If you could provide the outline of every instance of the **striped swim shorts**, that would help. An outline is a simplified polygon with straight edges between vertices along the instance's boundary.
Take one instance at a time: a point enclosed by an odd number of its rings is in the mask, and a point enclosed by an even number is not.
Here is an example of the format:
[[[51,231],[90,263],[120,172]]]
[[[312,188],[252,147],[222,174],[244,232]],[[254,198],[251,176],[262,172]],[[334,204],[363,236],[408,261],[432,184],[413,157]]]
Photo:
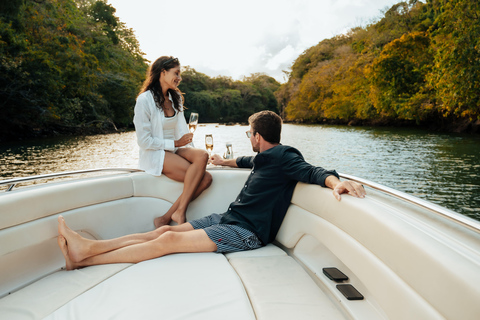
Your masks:
[[[226,224],[220,224],[220,222],[222,215],[217,214],[214,214],[195,220],[189,222],[193,227],[195,229],[203,229],[211,240],[217,245],[217,252],[220,253],[243,251],[256,249],[262,247],[262,243],[254,233],[239,226]]]

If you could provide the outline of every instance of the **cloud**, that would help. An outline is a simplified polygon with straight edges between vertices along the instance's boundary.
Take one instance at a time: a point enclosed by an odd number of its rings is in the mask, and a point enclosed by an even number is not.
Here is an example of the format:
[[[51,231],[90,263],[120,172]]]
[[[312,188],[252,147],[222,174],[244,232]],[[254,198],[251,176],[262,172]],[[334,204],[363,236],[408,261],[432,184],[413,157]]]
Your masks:
[[[288,45],[284,48],[269,60],[266,66],[266,68],[272,71],[277,70],[282,66],[286,65],[290,62],[296,57],[296,52],[294,48],[290,45]]]
[[[131,28],[135,30],[142,49],[152,61],[162,55],[173,55],[178,57],[183,65],[189,65],[198,71],[213,77],[221,75],[239,79],[257,72],[266,73],[281,82],[285,81],[282,70],[288,70],[296,58],[307,49],[323,40],[345,32],[351,28],[359,25],[359,21],[380,16],[380,10],[399,1],[397,0],[244,0],[240,1],[230,0],[178,0],[174,2],[163,0],[108,0],[117,10],[117,16]]]

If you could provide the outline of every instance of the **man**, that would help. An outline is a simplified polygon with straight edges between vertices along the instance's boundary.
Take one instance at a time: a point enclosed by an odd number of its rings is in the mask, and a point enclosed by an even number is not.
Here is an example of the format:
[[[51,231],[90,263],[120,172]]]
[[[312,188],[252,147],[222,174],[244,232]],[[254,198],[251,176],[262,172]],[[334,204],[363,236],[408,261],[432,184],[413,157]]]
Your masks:
[[[67,270],[93,265],[126,262],[134,263],[174,253],[185,252],[230,252],[256,249],[273,241],[279,229],[288,208],[295,187],[298,181],[316,184],[333,189],[333,193],[337,200],[341,199],[341,194],[346,193],[362,199],[366,194],[362,186],[354,182],[340,181],[336,172],[313,166],[305,162],[300,152],[294,148],[280,144],[280,138],[282,122],[281,117],[270,111],[262,111],[249,117],[250,129],[247,133],[254,151],[259,153],[254,157],[242,157],[235,159],[225,160],[215,154],[210,160],[212,164],[236,167],[253,168],[244,187],[235,201],[231,203],[227,211],[223,215],[216,214],[175,226],[163,226],[151,232],[129,235],[109,240],[91,240],[82,237],[67,226],[62,216],[59,216],[59,233],[58,242],[66,261]]]

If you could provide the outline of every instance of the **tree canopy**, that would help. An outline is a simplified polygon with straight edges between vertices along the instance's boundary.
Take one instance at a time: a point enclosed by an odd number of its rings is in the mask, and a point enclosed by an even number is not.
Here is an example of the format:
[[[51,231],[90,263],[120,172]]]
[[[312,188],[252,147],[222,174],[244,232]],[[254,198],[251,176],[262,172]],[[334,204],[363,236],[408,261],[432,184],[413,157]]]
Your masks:
[[[132,118],[132,105],[145,74],[147,65],[133,32],[114,15],[115,9],[104,1],[86,0],[56,0],[23,1],[15,0],[2,2],[0,17],[0,114],[0,139],[35,136],[43,133],[47,135],[57,132],[84,132],[90,128],[98,129],[129,125]]]
[[[200,112],[202,122],[245,122],[250,114],[265,109],[277,112],[286,120],[315,123],[329,121],[344,123],[433,125],[447,129],[480,127],[480,2],[469,0],[411,0],[394,4],[377,22],[322,41],[304,52],[297,58],[288,72],[288,82],[281,85],[273,78],[263,74],[253,74],[240,81],[221,76],[212,78],[188,66],[184,67],[180,87],[184,94],[187,112]],[[80,134],[131,127],[136,96],[144,80],[148,64],[133,31],[115,16],[115,9],[104,0],[11,0],[0,2],[0,141],[65,133]]]
[[[346,34],[327,39],[308,49],[295,60],[288,81],[275,93],[287,120],[316,122],[330,120],[345,123],[382,123],[397,124],[402,122],[443,126],[464,124],[464,129],[471,125],[480,126],[480,2],[470,0],[429,0],[425,3],[414,0],[393,5],[379,21],[368,26],[355,28]]]
[[[149,65],[133,31],[115,16],[116,9],[103,0],[11,0],[0,2],[0,141],[67,133],[82,134],[131,127],[135,101]],[[244,122],[252,112],[267,109],[277,111],[277,102],[274,95],[280,84],[272,78],[261,74],[254,74],[240,82],[224,77],[211,78],[186,66],[183,75],[183,81],[180,88],[185,91],[187,112],[196,111],[202,113],[201,122]]]
[[[274,94],[280,85],[274,78],[259,73],[253,74],[249,77],[244,77],[243,81],[235,81],[228,77],[221,77],[211,78],[187,66],[182,73],[182,81],[179,87],[184,93],[185,105],[187,108],[187,115],[191,112],[196,112],[201,113],[201,122],[246,122],[249,116],[253,113],[263,110],[270,110],[278,113],[278,104]]]

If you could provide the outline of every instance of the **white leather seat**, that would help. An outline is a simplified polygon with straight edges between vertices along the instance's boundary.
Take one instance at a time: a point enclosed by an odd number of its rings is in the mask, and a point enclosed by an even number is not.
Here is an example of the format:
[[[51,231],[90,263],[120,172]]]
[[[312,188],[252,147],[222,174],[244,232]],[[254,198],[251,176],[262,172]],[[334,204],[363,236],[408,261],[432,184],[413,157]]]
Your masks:
[[[95,287],[74,299],[44,319],[185,319],[255,319],[254,313],[240,279],[223,255],[214,253],[192,253],[188,254],[176,254],[138,263],[104,281]]]

